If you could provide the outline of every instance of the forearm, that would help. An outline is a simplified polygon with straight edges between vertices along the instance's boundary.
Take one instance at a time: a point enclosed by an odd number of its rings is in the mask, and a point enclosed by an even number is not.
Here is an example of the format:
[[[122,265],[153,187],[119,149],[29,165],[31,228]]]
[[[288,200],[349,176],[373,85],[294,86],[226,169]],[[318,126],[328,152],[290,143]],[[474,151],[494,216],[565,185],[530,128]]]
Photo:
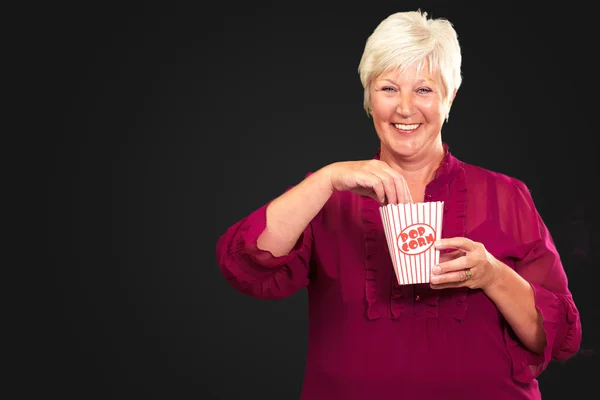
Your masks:
[[[542,315],[536,309],[533,289],[529,283],[513,270],[504,264],[500,264],[500,268],[501,272],[496,282],[492,285],[484,290],[486,294],[495,304],[524,346],[534,353],[541,354],[546,344],[546,339],[543,327]]]
[[[323,168],[308,176],[297,185],[272,201],[267,208],[267,223],[265,229],[258,239],[257,244],[258,248],[269,251],[275,256],[282,256],[288,254],[294,246],[302,233],[310,222],[319,212],[332,194],[332,190],[327,169]]]

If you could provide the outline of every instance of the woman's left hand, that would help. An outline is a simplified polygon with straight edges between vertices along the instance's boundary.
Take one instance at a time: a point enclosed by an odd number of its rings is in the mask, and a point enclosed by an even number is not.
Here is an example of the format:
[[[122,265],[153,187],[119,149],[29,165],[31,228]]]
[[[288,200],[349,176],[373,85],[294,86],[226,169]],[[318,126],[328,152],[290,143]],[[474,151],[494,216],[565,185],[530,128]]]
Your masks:
[[[439,289],[459,287],[467,287],[473,289],[486,289],[494,285],[497,281],[504,265],[488,252],[482,243],[476,242],[464,237],[456,237],[452,238],[439,239],[435,244],[438,250],[456,249],[454,251],[440,254],[440,263],[432,267],[431,281],[430,286],[435,289]]]

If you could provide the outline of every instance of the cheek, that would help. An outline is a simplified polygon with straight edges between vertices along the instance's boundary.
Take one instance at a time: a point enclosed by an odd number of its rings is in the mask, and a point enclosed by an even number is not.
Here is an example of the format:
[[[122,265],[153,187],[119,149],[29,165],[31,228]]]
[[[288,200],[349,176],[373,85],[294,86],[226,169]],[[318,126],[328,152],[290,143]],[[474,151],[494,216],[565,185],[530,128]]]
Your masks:
[[[446,114],[445,107],[437,101],[430,101],[428,102],[424,102],[420,104],[419,110],[429,121],[433,122],[439,120],[443,120]]]
[[[390,119],[394,115],[395,111],[395,107],[391,104],[382,100],[378,99],[379,100],[373,100],[371,104],[372,108],[372,113],[374,120],[381,120],[386,121]]]

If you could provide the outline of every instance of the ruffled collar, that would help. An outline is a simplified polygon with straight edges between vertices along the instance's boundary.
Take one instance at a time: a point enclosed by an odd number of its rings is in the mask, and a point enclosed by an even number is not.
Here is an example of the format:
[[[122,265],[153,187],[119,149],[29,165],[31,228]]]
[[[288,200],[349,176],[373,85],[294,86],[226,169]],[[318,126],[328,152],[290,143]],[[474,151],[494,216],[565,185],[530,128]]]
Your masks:
[[[407,285],[399,286],[393,277],[390,290],[384,290],[381,285],[389,279],[389,272],[381,270],[381,256],[387,254],[387,247],[379,212],[379,204],[372,198],[363,196],[362,214],[365,244],[365,275],[366,314],[368,319],[375,320],[381,317],[384,313],[386,303],[390,305],[390,311],[392,319],[401,319],[406,303],[410,298],[409,294],[415,290],[415,285]],[[450,237],[465,236],[466,196],[467,189],[465,172],[460,161],[451,155],[448,144],[443,143],[445,154],[435,174],[434,179],[426,186],[426,201],[444,201],[444,217],[442,237]],[[430,318],[437,318],[439,291],[430,290],[426,284],[420,285],[427,305],[426,315]],[[454,291],[455,307],[453,314],[457,320],[463,320],[466,310],[466,288],[461,288]],[[378,149],[374,159],[379,159],[380,149]],[[385,300],[385,293],[389,293],[390,298]]]
[[[444,156],[441,162],[436,171],[434,179],[429,183],[430,189],[435,190],[442,186],[447,185],[452,179],[456,174],[459,167],[459,161],[455,157],[451,155],[448,144],[444,142],[442,144],[444,151]],[[379,147],[376,152],[375,156],[372,158],[379,160],[380,158],[381,148]]]

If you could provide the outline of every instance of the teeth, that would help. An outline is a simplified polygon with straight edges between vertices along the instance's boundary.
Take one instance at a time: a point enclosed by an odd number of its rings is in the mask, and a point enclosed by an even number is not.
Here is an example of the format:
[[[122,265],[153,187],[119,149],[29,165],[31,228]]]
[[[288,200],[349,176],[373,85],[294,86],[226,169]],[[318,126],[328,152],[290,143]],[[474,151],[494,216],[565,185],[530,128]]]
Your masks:
[[[404,130],[408,131],[413,130],[418,128],[419,124],[413,124],[409,125],[401,124],[394,124],[397,129]]]

